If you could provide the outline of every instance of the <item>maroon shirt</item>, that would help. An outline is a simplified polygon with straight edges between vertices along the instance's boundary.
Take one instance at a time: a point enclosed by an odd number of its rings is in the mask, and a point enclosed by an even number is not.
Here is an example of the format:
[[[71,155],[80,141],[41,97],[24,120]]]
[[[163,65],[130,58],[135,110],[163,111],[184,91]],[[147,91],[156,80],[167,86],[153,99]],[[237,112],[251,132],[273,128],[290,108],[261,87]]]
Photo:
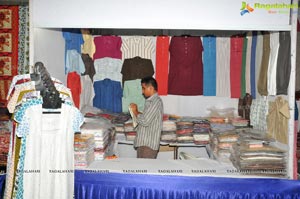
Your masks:
[[[168,86],[168,94],[183,95],[203,95],[203,71],[202,54],[203,48],[202,43],[200,37],[189,37],[185,36],[183,37],[172,37],[169,52],[170,50],[170,60]]]

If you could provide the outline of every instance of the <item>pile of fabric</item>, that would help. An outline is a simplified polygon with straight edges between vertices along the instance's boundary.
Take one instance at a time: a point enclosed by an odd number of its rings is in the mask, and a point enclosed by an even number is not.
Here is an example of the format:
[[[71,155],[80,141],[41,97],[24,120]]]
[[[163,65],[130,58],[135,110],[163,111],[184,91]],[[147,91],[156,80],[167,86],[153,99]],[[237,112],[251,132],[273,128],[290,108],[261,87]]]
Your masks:
[[[193,128],[194,124],[193,122],[183,118],[180,118],[176,123],[177,130],[176,131],[177,138],[177,142],[182,143],[192,143],[194,141],[193,134]]]
[[[9,149],[10,138],[11,132],[11,123],[7,121],[0,121],[0,167],[1,165],[5,166],[7,162],[7,157]]]
[[[202,120],[198,120],[194,121],[193,132],[194,143],[199,145],[203,145],[208,144],[210,139],[209,135],[210,131],[210,122],[208,120],[204,119]]]
[[[242,118],[232,118],[231,120],[231,124],[237,128],[243,128],[248,126],[248,122],[250,121]]]
[[[78,168],[85,168],[89,166],[91,162],[95,161],[94,160],[94,147],[95,143],[94,139],[94,135],[90,134],[75,134],[74,139],[74,153],[75,167]]]
[[[286,151],[279,148],[274,145],[275,140],[269,137],[266,133],[258,132],[254,130],[249,130],[241,132],[237,143],[232,147],[230,158],[233,164],[241,173],[251,175],[277,176],[286,176]]]
[[[229,158],[230,156],[230,150],[233,145],[237,142],[238,136],[234,126],[231,124],[223,123],[211,123],[211,131],[212,129],[210,136],[210,145],[215,157],[220,161],[225,162],[230,162]]]
[[[175,121],[169,120],[164,120],[163,123],[163,127],[161,135],[161,141],[166,142],[175,142],[177,141],[176,130],[177,130]]]
[[[128,141],[134,141],[134,140],[136,136],[136,131],[133,125],[133,124],[132,120],[128,120],[127,123],[126,121],[124,127],[126,139]]]
[[[104,118],[99,117],[97,118],[86,118],[85,122],[82,126],[81,129],[81,133],[84,134],[90,134],[94,135],[94,143],[95,141],[94,152],[95,160],[101,160],[105,159],[106,155],[107,149],[110,145],[113,145],[114,137],[115,130],[114,130],[113,126],[110,121]]]

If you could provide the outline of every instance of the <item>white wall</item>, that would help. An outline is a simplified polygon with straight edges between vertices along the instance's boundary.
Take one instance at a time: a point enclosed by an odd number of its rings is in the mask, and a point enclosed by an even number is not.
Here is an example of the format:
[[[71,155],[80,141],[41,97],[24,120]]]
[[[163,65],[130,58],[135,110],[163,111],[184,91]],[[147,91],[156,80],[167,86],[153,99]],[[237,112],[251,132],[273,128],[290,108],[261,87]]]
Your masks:
[[[38,61],[39,61],[43,62],[48,71],[51,75],[51,76],[56,78],[60,80],[61,80],[65,85],[66,81],[64,70],[64,64],[65,46],[65,42],[62,36],[62,34],[61,29],[48,29],[34,28],[34,50],[33,61],[34,62],[30,64],[33,64]]]
[[[280,9],[286,13],[279,13],[277,9],[269,9],[255,8],[255,3],[269,4],[280,3],[290,4],[290,0],[276,0],[276,3],[272,0],[250,0],[244,1],[254,8],[253,12],[241,16],[242,0],[229,0],[231,1],[217,0],[212,1],[204,0],[153,0],[149,1],[143,0],[65,0],[31,0],[33,11],[33,26],[38,27],[59,28],[63,27],[78,28],[120,28],[151,29],[196,29],[219,30],[281,30],[290,30],[289,21],[289,9]],[[269,10],[277,12],[270,13]]]

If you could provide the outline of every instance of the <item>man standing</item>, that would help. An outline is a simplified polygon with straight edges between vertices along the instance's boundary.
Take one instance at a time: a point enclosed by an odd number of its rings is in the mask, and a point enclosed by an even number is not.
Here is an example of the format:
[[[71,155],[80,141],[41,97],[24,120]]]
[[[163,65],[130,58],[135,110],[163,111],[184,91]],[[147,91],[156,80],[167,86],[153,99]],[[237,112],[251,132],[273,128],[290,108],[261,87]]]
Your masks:
[[[141,80],[142,92],[146,99],[143,113],[139,112],[136,104],[132,103],[130,106],[134,115],[137,117],[137,135],[134,142],[134,146],[137,150],[137,158],[147,158],[156,159],[158,152],[160,144],[160,140],[162,128],[163,110],[163,104],[161,98],[158,96],[157,91],[158,86],[156,80],[152,77],[146,77]]]

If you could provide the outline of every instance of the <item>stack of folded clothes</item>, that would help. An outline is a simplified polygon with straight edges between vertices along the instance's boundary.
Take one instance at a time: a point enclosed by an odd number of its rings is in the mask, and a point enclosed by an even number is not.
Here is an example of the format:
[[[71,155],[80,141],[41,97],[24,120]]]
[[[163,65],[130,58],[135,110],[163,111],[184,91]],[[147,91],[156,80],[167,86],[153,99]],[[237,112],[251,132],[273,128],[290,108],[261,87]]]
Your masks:
[[[176,130],[177,130],[175,121],[169,120],[164,120],[163,123],[163,128],[161,134],[161,141],[168,142],[175,142],[177,141]]]
[[[186,121],[183,117],[176,122],[176,128],[177,128],[176,132],[177,138],[177,142],[182,143],[192,143],[194,141],[193,134],[193,129],[194,123],[190,121]]]
[[[94,159],[94,135],[90,134],[75,134],[74,139],[74,153],[75,167],[78,168],[85,168],[89,166],[92,161],[93,163]]]
[[[237,128],[247,127],[249,122],[250,121],[242,118],[232,118],[231,120],[231,124]]]
[[[279,148],[275,146],[275,140],[269,137],[266,133],[258,132],[254,130],[248,130],[241,133],[237,143],[232,147],[230,158],[234,166],[244,174],[270,176],[286,176],[286,151]]]
[[[236,131],[234,126],[230,124],[222,123],[224,124],[218,123],[211,123],[211,131],[212,129],[210,136],[210,144],[215,157],[220,161],[225,162],[230,162],[230,150],[233,145],[237,142],[238,138],[238,134]]]
[[[136,136],[136,131],[133,125],[133,123],[131,119],[126,122],[125,123],[124,128],[127,142],[128,141],[134,141],[134,140]]]
[[[207,120],[205,119],[201,119],[203,120],[196,120],[192,123],[194,123],[193,130],[193,134],[194,142],[195,144],[204,145],[209,143],[210,139],[209,132],[210,134],[210,122]]]
[[[113,137],[115,132],[115,131],[112,125],[109,120],[102,118],[92,118],[94,119],[88,118],[90,119],[86,119],[84,124],[82,125],[81,129],[81,133],[84,134],[90,134],[94,135],[94,143],[95,141],[94,152],[95,160],[101,160],[105,159],[106,153],[106,151],[109,145],[113,145],[114,141]]]

